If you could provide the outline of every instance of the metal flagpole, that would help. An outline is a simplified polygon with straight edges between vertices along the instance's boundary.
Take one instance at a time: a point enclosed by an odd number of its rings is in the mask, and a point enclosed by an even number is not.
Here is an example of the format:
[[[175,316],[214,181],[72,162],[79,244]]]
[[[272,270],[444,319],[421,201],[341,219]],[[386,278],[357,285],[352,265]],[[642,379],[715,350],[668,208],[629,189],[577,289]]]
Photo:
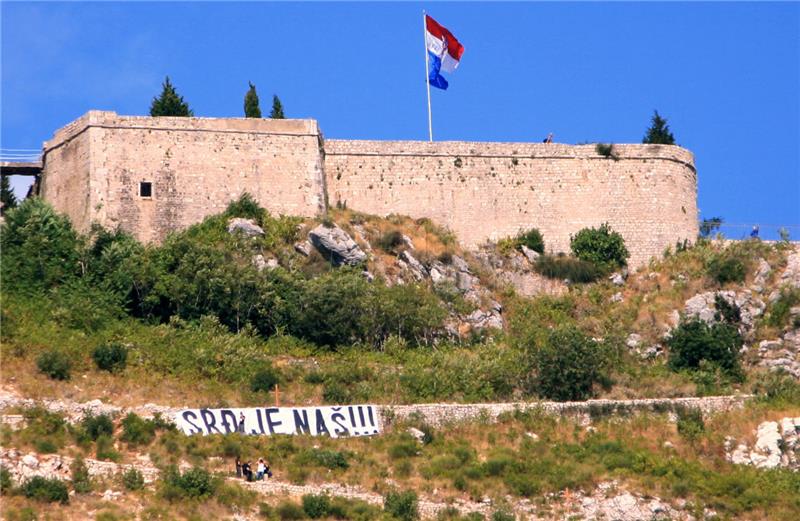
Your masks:
[[[431,103],[430,89],[429,68],[429,60],[427,46],[427,39],[426,14],[423,9],[423,39],[425,51],[425,72],[427,92],[428,114],[429,142],[432,142],[432,126]]]

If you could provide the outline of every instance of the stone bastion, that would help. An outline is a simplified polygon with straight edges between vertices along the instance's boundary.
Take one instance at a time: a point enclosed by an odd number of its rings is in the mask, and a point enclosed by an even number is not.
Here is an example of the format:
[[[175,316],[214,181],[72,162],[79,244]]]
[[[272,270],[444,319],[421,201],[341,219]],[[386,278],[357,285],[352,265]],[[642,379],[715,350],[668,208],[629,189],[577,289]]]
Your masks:
[[[120,116],[112,112],[91,111],[60,129],[44,145],[39,194],[70,218],[77,229],[87,231],[94,222],[109,228],[121,228],[145,242],[162,240],[166,235],[220,211],[246,191],[273,213],[311,217],[325,212],[330,204],[383,216],[394,213],[428,218],[452,230],[466,248],[474,248],[489,240],[497,240],[534,227],[542,232],[549,252],[569,252],[569,237],[580,229],[606,222],[622,234],[631,253],[630,265],[637,267],[679,241],[692,240],[698,235],[697,180],[693,154],[679,146],[630,144],[614,145],[613,158],[598,154],[594,145],[476,142],[368,141],[324,139],[316,120],[296,120],[147,117]]]

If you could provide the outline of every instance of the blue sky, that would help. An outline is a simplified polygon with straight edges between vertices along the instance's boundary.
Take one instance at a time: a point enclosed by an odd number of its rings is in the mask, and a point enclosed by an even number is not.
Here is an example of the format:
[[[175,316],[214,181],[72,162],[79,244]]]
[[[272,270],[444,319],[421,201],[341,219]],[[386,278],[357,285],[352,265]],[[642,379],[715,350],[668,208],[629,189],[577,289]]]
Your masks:
[[[655,108],[667,118],[678,143],[695,153],[699,179],[699,206],[704,217],[721,216],[729,223],[761,223],[763,237],[776,237],[776,225],[800,225],[800,4],[793,3],[231,3],[2,3],[2,111],[2,148],[37,148],[58,128],[91,109],[113,110],[121,114],[146,114],[166,74],[200,117],[243,116],[243,97],[249,80],[257,85],[263,109],[268,109],[273,92],[280,96],[288,117],[317,118],[326,137],[382,139],[426,139],[427,129],[421,9],[425,9],[460,39],[467,49],[447,92],[432,90],[435,140],[540,141],[550,131],[558,142],[640,142]],[[726,228],[728,236],[741,237],[746,228]],[[790,229],[794,238],[800,238],[799,227]]]

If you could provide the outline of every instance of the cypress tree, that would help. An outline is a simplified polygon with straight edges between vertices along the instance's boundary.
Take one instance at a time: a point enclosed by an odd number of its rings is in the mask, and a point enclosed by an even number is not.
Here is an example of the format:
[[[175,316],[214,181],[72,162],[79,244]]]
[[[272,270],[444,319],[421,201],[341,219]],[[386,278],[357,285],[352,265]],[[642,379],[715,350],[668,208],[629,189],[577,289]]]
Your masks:
[[[151,104],[150,113],[151,116],[175,116],[190,117],[194,115],[192,111],[182,97],[177,93],[168,76],[162,85],[162,91],[160,96],[154,98]]]
[[[648,129],[646,134],[643,139],[642,143],[647,144],[664,144],[671,145],[675,144],[675,140],[673,134],[671,133],[667,124],[667,120],[660,116],[657,111],[655,111],[651,121],[651,125]]]
[[[246,94],[244,100],[244,109],[246,118],[261,118],[262,114],[259,105],[259,99],[254,85],[249,81],[249,89]]]
[[[9,177],[4,175],[0,177],[0,202],[2,202],[2,212],[4,213],[8,210],[17,206],[18,202],[14,193],[10,186]]]
[[[283,108],[281,103],[277,95],[273,95],[273,102],[271,111],[270,118],[275,119],[285,119]]]

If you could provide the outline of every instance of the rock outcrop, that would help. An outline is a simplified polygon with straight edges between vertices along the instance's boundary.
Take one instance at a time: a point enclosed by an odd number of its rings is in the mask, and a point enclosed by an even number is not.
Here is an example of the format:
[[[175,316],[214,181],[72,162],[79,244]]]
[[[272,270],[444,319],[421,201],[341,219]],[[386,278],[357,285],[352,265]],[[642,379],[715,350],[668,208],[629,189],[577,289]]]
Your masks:
[[[766,421],[761,423],[756,430],[756,439],[752,448],[746,443],[736,443],[735,438],[730,437],[726,439],[726,458],[734,464],[752,465],[761,468],[770,469],[782,467],[796,470],[800,469],[800,417],[792,418],[787,417],[777,421]]]
[[[312,244],[323,256],[331,261],[335,266],[348,265],[354,266],[360,264],[367,260],[367,255],[351,237],[342,229],[336,225],[329,227],[320,224],[309,232],[309,239]]]

